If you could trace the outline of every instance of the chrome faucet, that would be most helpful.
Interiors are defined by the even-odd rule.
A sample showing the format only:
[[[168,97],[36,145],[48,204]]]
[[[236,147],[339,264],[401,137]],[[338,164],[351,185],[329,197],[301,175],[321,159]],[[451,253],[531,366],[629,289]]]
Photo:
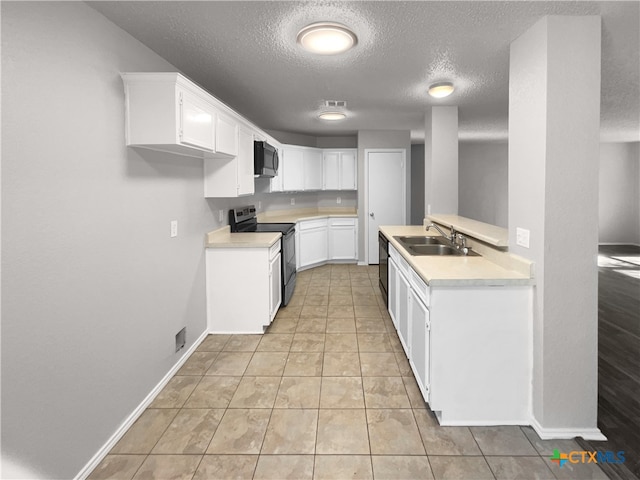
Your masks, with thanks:
[[[455,238],[456,232],[452,225],[451,230],[449,237],[436,223],[432,223],[426,226],[426,231],[430,231],[428,230],[433,227],[434,228],[444,237],[448,237],[451,242],[454,242]]]

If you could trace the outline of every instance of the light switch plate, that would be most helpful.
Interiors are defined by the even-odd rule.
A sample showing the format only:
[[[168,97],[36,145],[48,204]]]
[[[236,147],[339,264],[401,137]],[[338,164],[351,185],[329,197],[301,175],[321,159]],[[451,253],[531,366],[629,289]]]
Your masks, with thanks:
[[[291,198],[290,204],[293,205],[295,205],[295,198]]]
[[[341,204],[341,197],[337,197],[337,204]]]
[[[530,232],[529,230],[517,227],[516,230],[516,244],[523,247],[528,248],[529,248],[530,244]]]
[[[177,237],[178,233],[178,221],[176,220],[174,220],[170,222],[170,238]]]
[[[219,222],[223,222],[224,218],[224,212],[221,208],[219,211]]]

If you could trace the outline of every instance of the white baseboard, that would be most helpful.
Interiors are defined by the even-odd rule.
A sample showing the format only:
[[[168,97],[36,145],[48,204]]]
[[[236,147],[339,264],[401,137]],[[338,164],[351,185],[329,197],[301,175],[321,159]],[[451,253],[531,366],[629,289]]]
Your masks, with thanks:
[[[466,420],[464,421],[445,421],[439,422],[440,426],[465,426],[469,427],[474,426],[528,426],[528,420]]]
[[[126,419],[116,431],[90,460],[76,476],[74,480],[85,480],[133,424],[137,420],[186,361],[210,332],[206,329],[190,348],[184,352],[182,356],[170,370]]]
[[[546,428],[541,426],[535,418],[531,418],[531,425],[538,435],[542,440],[561,439],[572,439],[576,437],[581,437],[587,440],[606,441],[607,439],[598,428]]]
[[[597,245],[602,246],[622,246],[627,245],[636,246],[640,246],[640,244],[631,242],[602,242]]]

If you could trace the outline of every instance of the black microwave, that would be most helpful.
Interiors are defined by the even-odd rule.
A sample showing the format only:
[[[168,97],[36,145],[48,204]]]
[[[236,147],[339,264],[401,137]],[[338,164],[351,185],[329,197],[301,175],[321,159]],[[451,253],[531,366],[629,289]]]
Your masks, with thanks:
[[[262,177],[277,177],[279,161],[277,148],[263,141],[254,141],[254,175]]]

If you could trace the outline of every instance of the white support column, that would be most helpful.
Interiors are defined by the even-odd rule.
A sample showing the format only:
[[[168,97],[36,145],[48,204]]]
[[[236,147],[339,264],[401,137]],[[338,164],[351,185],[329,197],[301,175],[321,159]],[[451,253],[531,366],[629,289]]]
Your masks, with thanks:
[[[433,213],[444,214],[458,214],[458,106],[434,106],[425,116],[425,214]]]
[[[597,427],[597,293],[598,193],[601,46],[601,21],[599,16],[548,16],[537,22],[510,46],[509,133],[509,250],[535,262],[536,280],[533,310],[533,424],[543,438],[572,437],[578,435],[594,439],[603,438]],[[517,244],[517,227],[530,231],[529,248]]]

